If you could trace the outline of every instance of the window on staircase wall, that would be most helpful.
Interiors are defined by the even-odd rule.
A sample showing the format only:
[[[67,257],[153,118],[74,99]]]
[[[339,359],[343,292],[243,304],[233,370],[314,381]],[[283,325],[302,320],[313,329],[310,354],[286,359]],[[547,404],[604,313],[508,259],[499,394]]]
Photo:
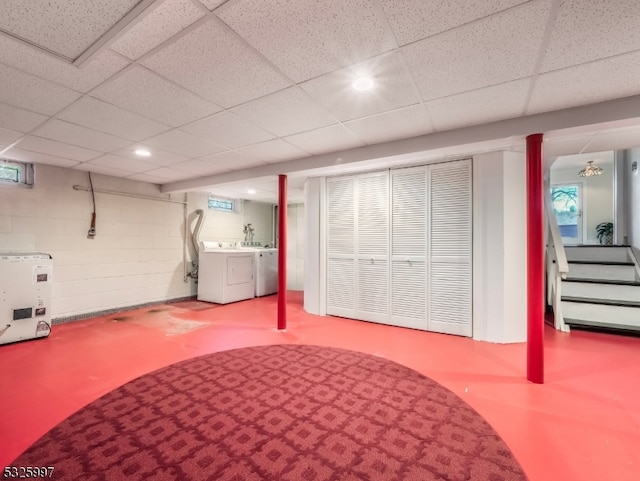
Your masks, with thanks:
[[[558,184],[552,186],[551,191],[552,204],[557,220],[562,238],[565,244],[583,244],[582,199],[582,185],[578,183],[575,184]]]
[[[29,164],[0,158],[0,185],[26,185],[28,186],[33,184],[33,164]]]

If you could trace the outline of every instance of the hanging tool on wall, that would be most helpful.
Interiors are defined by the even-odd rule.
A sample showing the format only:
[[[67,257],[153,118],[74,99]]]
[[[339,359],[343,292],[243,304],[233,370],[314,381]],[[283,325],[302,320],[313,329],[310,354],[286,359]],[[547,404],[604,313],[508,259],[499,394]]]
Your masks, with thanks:
[[[91,172],[88,172],[89,179],[90,185],[90,189],[92,197],[93,205],[93,209],[90,228],[89,228],[87,237],[90,239],[94,238],[96,234],[96,212],[95,195],[93,186],[92,181]]]

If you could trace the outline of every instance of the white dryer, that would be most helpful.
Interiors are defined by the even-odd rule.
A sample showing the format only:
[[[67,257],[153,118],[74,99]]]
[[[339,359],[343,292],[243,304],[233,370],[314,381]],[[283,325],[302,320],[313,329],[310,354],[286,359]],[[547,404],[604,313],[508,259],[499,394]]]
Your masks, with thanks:
[[[275,248],[264,248],[258,243],[238,243],[236,249],[252,252],[255,257],[254,264],[255,280],[256,278],[255,296],[260,297],[274,294],[278,292],[278,250]]]
[[[198,294],[196,299],[221,304],[225,304],[253,298],[255,294],[255,279],[254,270],[255,258],[252,252],[235,249],[213,247],[204,243],[204,245],[199,254]]]

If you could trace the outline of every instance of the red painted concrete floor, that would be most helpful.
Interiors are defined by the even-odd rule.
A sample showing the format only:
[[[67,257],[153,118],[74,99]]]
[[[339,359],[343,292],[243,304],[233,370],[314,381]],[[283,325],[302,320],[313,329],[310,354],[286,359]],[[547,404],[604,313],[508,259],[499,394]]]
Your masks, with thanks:
[[[461,338],[344,319],[312,316],[303,311],[301,293],[290,293],[288,331],[276,332],[276,297],[269,297],[219,307],[194,301],[160,305],[119,314],[54,326],[50,338],[0,346],[0,467],[4,467],[48,430],[83,406],[120,385],[150,371],[181,360],[208,353],[247,346],[284,343],[325,345],[361,351],[388,358],[422,372],[455,392],[483,415],[506,441],[532,481],[638,481],[640,477],[640,338],[583,332],[562,333],[546,328],[546,384],[534,385],[525,380],[525,345],[497,345]]]

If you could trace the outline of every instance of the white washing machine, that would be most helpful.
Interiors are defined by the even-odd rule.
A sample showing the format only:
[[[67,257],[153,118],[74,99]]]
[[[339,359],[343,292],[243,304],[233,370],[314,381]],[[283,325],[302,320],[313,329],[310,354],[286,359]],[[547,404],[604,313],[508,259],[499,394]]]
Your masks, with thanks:
[[[225,304],[253,298],[255,294],[255,279],[254,270],[255,258],[252,252],[235,249],[221,248],[211,243],[203,242],[203,248],[199,253],[198,300],[221,304]]]
[[[255,293],[255,297],[260,297],[274,294],[278,292],[278,250],[275,248],[264,248],[258,243],[237,243],[236,249],[254,252],[255,260],[254,264],[256,284]]]

